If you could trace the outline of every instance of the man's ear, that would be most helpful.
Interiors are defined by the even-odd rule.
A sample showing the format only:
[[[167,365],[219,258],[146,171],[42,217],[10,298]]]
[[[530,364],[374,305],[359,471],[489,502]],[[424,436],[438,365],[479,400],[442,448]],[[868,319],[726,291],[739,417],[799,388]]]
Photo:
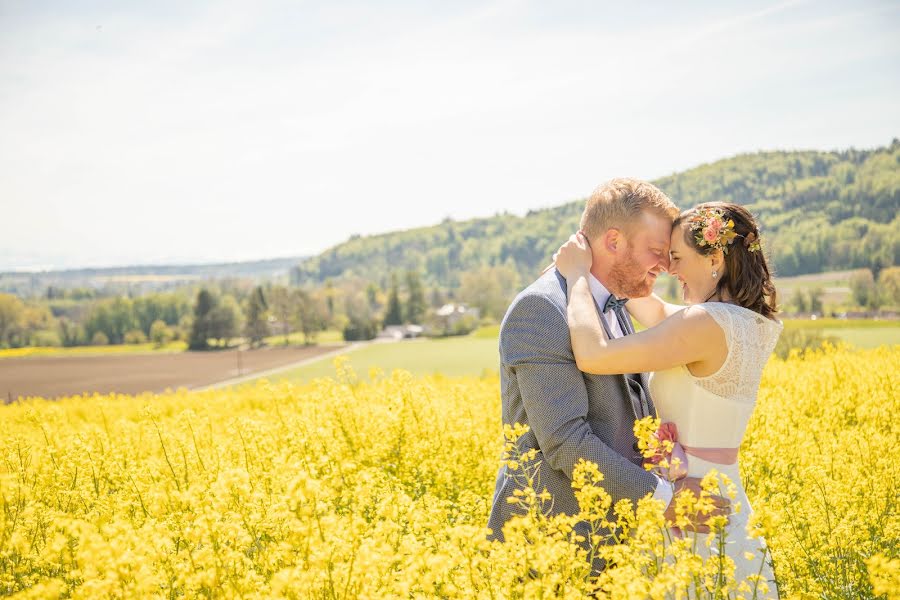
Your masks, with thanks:
[[[602,235],[603,246],[609,254],[616,254],[621,247],[624,241],[624,239],[620,230],[615,228],[610,228]]]

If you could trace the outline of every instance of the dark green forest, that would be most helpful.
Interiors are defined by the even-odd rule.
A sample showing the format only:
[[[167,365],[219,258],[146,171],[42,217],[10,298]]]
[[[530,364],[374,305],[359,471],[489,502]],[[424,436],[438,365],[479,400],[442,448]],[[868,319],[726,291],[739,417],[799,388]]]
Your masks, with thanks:
[[[729,201],[747,206],[760,220],[764,244],[780,277],[854,268],[870,268],[874,273],[900,262],[900,140],[895,139],[889,146],[870,150],[822,151],[783,151],[742,154],[653,181],[682,208],[706,201]],[[525,217],[505,214],[459,222],[447,220],[438,225],[374,236],[356,237],[306,261],[291,271],[294,284],[318,284],[328,279],[355,276],[387,285],[391,272],[410,270],[421,272],[429,286],[456,289],[463,273],[500,265],[516,271],[525,282],[537,275],[560,243],[576,230],[585,200],[581,199],[550,209],[529,212]]]

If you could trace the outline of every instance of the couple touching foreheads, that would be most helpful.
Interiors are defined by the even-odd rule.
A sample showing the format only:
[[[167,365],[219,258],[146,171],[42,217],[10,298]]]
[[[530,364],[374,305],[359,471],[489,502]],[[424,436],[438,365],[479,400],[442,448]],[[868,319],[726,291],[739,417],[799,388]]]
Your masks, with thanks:
[[[756,573],[773,580],[760,539],[751,539],[745,529],[751,512],[738,469],[738,449],[755,404],[763,369],[783,328],[776,318],[776,295],[753,216],[739,205],[709,202],[682,212],[656,187],[640,180],[621,178],[602,184],[588,199],[579,230],[554,255],[555,265],[514,299],[500,328],[502,414],[503,424],[527,424],[530,430],[516,441],[520,452],[536,451],[541,464],[539,485],[552,495],[551,513],[577,514],[579,509],[570,481],[579,458],[597,464],[604,475],[603,485],[615,502],[626,498],[636,502],[647,494],[661,500],[671,521],[675,521],[675,495],[688,492],[699,495],[700,479],[713,468],[735,482],[741,513],[730,514],[726,552],[735,562],[738,581]],[[634,421],[650,415],[658,416],[684,453],[686,471],[675,476],[644,470],[634,434]],[[498,474],[489,524],[493,538],[503,540],[503,526],[517,511],[517,503],[507,501],[522,483],[503,466]],[[666,271],[682,283],[684,305],[667,303],[651,292],[659,272]],[[721,515],[731,513],[728,499],[713,497]],[[701,554],[718,551],[701,542],[695,545]],[[708,530],[699,519],[692,528],[700,533]],[[646,329],[635,334],[632,317]]]

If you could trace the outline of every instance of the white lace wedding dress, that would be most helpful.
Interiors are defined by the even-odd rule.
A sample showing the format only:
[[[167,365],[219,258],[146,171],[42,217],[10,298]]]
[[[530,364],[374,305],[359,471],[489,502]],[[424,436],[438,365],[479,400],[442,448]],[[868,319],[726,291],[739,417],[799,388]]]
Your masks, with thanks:
[[[764,597],[777,597],[773,574],[767,557],[764,565],[762,558],[762,540],[748,538],[746,527],[751,509],[740,478],[738,462],[723,464],[702,459],[691,454],[692,449],[708,456],[706,449],[738,449],[755,405],[763,368],[771,354],[783,327],[781,323],[766,318],[748,309],[727,303],[710,302],[699,305],[711,315],[724,331],[728,348],[727,359],[715,374],[703,377],[694,377],[685,366],[652,373],[649,387],[662,423],[673,422],[677,428],[679,442],[687,448],[688,476],[703,477],[711,468],[726,475],[737,485],[737,496],[733,501],[741,504],[741,513],[732,515],[727,531],[726,554],[735,561],[735,577],[739,581],[759,572],[768,583],[768,591]],[[719,551],[714,542],[709,549],[704,542],[708,534],[699,534],[696,545],[698,553],[708,556]],[[744,555],[749,552],[754,556],[750,560]]]

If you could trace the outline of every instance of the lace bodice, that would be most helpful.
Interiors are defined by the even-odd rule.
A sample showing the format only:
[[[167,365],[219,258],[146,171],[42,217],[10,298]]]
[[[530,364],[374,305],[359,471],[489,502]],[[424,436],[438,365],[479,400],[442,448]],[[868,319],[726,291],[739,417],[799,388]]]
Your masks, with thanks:
[[[719,302],[708,302],[699,305],[719,324],[725,334],[728,353],[725,361],[718,371],[711,375],[702,377],[694,377],[697,385],[716,395],[743,402],[754,404],[761,379],[762,370],[774,349],[783,327],[781,323],[774,321],[746,308],[731,304]]]
[[[712,302],[699,305],[712,316],[724,332],[728,349],[726,358],[719,370],[709,376],[695,377],[683,366],[651,374],[650,389],[659,416],[663,422],[670,421],[677,425],[680,439],[685,445],[703,448],[734,448],[739,446],[754,408],[763,369],[774,348],[783,326],[752,311],[735,305]]]

